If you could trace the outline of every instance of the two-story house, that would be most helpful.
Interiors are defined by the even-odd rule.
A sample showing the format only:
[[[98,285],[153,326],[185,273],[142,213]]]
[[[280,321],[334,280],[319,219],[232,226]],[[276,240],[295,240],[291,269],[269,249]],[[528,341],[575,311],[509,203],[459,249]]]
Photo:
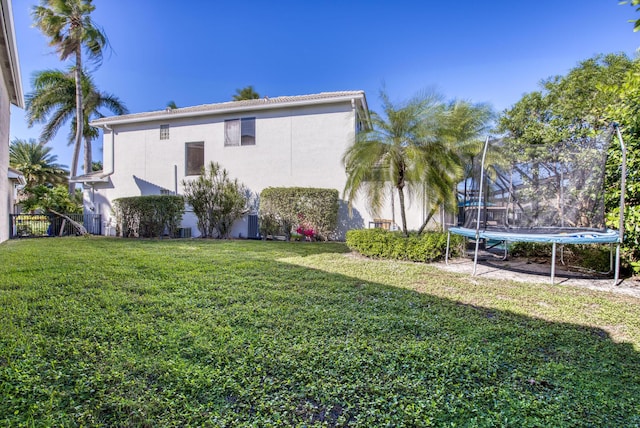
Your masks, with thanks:
[[[354,141],[358,132],[371,126],[364,91],[346,91],[229,102],[102,118],[91,123],[104,130],[103,171],[73,178],[85,187],[85,211],[101,214],[106,225],[111,224],[113,200],[122,197],[155,194],[182,194],[182,182],[198,175],[203,167],[211,161],[217,162],[255,194],[267,187],[309,187],[337,189],[342,194],[347,177],[341,158],[345,151]],[[352,216],[348,214],[346,202],[340,204],[338,237],[343,237],[347,229],[368,227],[372,220],[365,200],[353,202]],[[247,237],[252,235],[246,218],[234,225],[232,237]],[[195,216],[187,211],[182,226],[191,229],[193,236],[198,236]],[[111,233],[107,226],[104,233]]]

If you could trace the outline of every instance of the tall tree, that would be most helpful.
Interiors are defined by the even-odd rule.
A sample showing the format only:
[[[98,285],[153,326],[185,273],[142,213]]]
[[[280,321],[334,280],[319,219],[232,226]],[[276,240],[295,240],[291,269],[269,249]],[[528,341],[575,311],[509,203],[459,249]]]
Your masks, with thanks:
[[[10,143],[9,152],[9,164],[23,174],[27,183],[26,188],[32,188],[38,185],[45,185],[50,187],[59,184],[66,184],[68,172],[66,166],[58,164],[56,155],[51,154],[52,148],[38,144],[34,139],[26,140],[16,138]]]
[[[490,105],[481,103],[477,104],[461,100],[454,100],[447,104],[440,123],[434,125],[439,131],[437,138],[449,155],[442,158],[433,156],[432,149],[426,152],[424,175],[422,183],[424,187],[422,194],[424,198],[423,204],[427,210],[425,219],[417,233],[421,233],[439,209],[443,209],[447,212],[453,212],[457,207],[457,193],[455,189],[455,185],[470,174],[475,156],[482,151],[483,144],[483,138],[489,131],[490,125],[494,118],[494,113]]]
[[[50,40],[50,45],[54,47],[62,61],[74,56],[74,64],[76,120],[75,143],[71,169],[71,174],[76,175],[80,148],[85,134],[83,131],[84,121],[82,82],[83,62],[83,50],[89,59],[98,63],[102,60],[103,50],[107,45],[107,39],[104,33],[91,19],[91,14],[95,8],[90,0],[41,0],[40,5],[33,8],[32,13],[34,23]],[[74,183],[69,183],[69,189],[72,194],[75,187]]]
[[[383,114],[372,113],[372,130],[358,135],[353,145],[347,149],[343,157],[343,162],[347,172],[347,179],[344,190],[344,196],[350,203],[363,193],[374,215],[378,214],[387,198],[389,183],[398,194],[403,234],[408,235],[405,206],[407,197],[413,197],[414,193],[424,191],[425,180],[442,192],[450,192],[453,187],[452,174],[448,171],[458,163],[455,152],[440,137],[446,114],[446,107],[439,95],[430,93],[421,94],[406,102],[398,105],[393,104],[383,89],[381,95]]]
[[[633,7],[635,7],[636,12],[640,12],[640,0],[630,0],[626,1],[619,1],[619,4],[622,5],[628,4]],[[637,19],[633,20],[628,21],[634,24],[634,32],[640,31],[640,19]]]
[[[65,123],[70,122],[69,143],[73,144],[77,127],[76,91],[75,78],[72,74],[57,70],[47,70],[36,73],[32,83],[34,90],[26,95],[26,108],[29,127],[36,123],[45,123],[40,138],[42,142],[47,142],[53,139],[59,130]],[[83,129],[84,147],[84,173],[90,173],[92,169],[92,141],[99,135],[98,130],[88,124],[90,120],[103,117],[102,109],[106,109],[117,115],[129,113],[126,107],[119,98],[111,94],[99,91],[88,74],[82,72],[81,79],[81,90],[84,100],[84,106],[82,119],[84,123]],[[77,168],[79,152],[75,150],[72,164]],[[72,167],[71,176],[76,175],[76,171]]]
[[[248,86],[241,89],[236,89],[236,94],[232,96],[233,101],[248,100],[255,99],[259,99],[260,95],[255,91],[253,85]]]
[[[512,107],[503,113],[499,121],[499,128],[515,147],[534,144],[540,145],[570,139],[577,141],[581,138],[587,139],[609,130],[614,122],[619,123],[627,144],[628,156],[628,169],[624,250],[628,261],[633,262],[640,273],[640,252],[637,247],[640,242],[640,187],[637,183],[640,176],[640,168],[635,160],[640,153],[639,145],[640,135],[637,117],[640,110],[638,85],[639,85],[640,60],[632,60],[621,53],[595,56],[580,63],[564,76],[557,76],[543,81],[541,90],[527,94]],[[610,145],[605,175],[605,206],[610,227],[618,227],[616,219],[619,213],[620,193],[620,149],[616,141]]]

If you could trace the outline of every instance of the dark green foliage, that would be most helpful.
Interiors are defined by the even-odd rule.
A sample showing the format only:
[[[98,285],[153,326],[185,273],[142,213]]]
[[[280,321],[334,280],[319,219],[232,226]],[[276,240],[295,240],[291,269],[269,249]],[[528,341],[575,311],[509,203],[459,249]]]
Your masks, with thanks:
[[[280,229],[289,240],[292,230],[301,227],[314,230],[316,238],[327,241],[337,226],[339,192],[334,189],[310,188],[296,187],[278,188],[270,187],[263,190],[260,195],[260,215],[261,231]],[[274,220],[278,225],[277,229],[274,224]]]
[[[443,259],[446,251],[447,233],[427,232],[419,235],[415,234],[406,237],[400,232],[392,232],[382,229],[361,229],[347,231],[346,243],[349,248],[356,251],[365,256],[376,258],[425,262]],[[452,255],[459,254],[464,243],[464,238],[457,235],[451,235],[450,250]]]
[[[166,229],[170,237],[175,235],[184,213],[184,200],[182,196],[162,195],[152,195],[122,198],[114,200],[114,212],[116,220],[117,235],[125,237],[157,237],[162,236]]]
[[[57,240],[19,241],[0,244],[0,425],[46,427],[431,427],[634,427],[640,425],[640,324],[637,298],[574,288],[505,282],[450,274],[422,264],[367,260],[346,256],[347,246],[338,243],[298,245],[254,241],[81,239],[65,238]]]
[[[580,268],[597,272],[608,272],[611,267],[611,254],[609,246],[599,245],[565,245],[557,247],[557,257],[560,258],[561,254],[565,265],[570,268]],[[509,254],[514,257],[537,258],[548,260],[550,261],[552,256],[552,244],[548,243],[515,242],[509,245]]]
[[[611,129],[613,123],[618,123],[627,147],[627,179],[625,213],[625,238],[622,250],[623,263],[640,273],[640,160],[640,121],[640,88],[640,59],[633,60],[622,54],[597,55],[582,62],[565,76],[557,76],[543,81],[541,90],[526,95],[511,108],[504,112],[500,120],[500,130],[516,144],[548,143],[570,138],[588,138]],[[621,152],[617,138],[613,138],[609,151],[605,174],[605,205],[607,226],[617,229],[619,225],[621,161]]]
[[[194,213],[198,219],[198,227],[203,238],[228,238],[234,222],[240,218],[246,212],[248,200],[246,187],[236,179],[231,179],[226,169],[222,168],[220,164],[215,162],[210,162],[208,166],[199,177],[194,180],[183,180],[185,201],[192,207]]]
[[[75,189],[73,197],[69,194],[65,186],[60,185],[55,187],[51,187],[43,185],[37,185],[32,187],[26,187],[21,191],[24,198],[21,203],[22,207],[25,212],[32,212],[38,210],[46,212],[55,211],[62,213],[83,213],[83,195],[80,189]]]

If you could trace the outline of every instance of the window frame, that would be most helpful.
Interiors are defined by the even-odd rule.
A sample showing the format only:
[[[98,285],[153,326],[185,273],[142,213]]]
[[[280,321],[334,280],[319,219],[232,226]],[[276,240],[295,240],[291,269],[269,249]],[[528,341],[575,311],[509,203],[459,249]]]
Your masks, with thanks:
[[[198,141],[194,142],[185,142],[185,176],[194,176],[201,175],[203,169],[205,165],[204,146],[204,141]],[[189,155],[191,150],[200,148],[202,155],[202,162],[196,173],[194,167],[190,167]]]
[[[256,117],[245,117],[241,118],[230,119],[224,120],[224,147],[256,146]],[[237,136],[233,136],[235,141],[229,143],[231,139],[229,133],[230,126],[227,124],[237,123],[238,128]],[[252,139],[247,142],[243,141],[246,136]],[[244,135],[249,130],[253,133]]]
[[[160,127],[160,140],[169,140],[170,138],[170,125],[168,124],[161,124]]]

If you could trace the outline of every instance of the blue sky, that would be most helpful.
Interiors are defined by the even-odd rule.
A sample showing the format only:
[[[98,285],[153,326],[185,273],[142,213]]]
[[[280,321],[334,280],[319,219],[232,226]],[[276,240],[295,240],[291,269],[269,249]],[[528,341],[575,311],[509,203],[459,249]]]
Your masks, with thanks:
[[[628,21],[636,16],[632,7],[618,5],[618,0],[544,0],[370,1],[246,0],[242,2],[199,0],[170,1],[166,0],[95,0],[94,21],[104,29],[113,48],[93,75],[98,87],[120,97],[132,113],[163,109],[171,99],[182,107],[230,100],[236,89],[252,84],[261,96],[298,95],[341,90],[365,90],[371,110],[379,108],[378,94],[383,82],[392,100],[401,101],[422,90],[435,89],[448,99],[456,98],[489,103],[499,112],[514,104],[526,93],[536,90],[541,80],[554,75],[563,74],[583,60],[599,53],[622,52],[634,57],[640,44],[640,33],[634,33]],[[31,23],[30,11],[37,1],[13,0],[13,10],[24,92],[28,94],[33,73],[39,70],[70,66],[60,62],[45,38]],[[11,137],[38,138],[40,127],[26,128],[24,110],[12,109]],[[51,144],[60,163],[70,165],[71,148],[67,146],[67,129],[63,129]],[[101,159],[101,151],[96,147],[93,159]]]

